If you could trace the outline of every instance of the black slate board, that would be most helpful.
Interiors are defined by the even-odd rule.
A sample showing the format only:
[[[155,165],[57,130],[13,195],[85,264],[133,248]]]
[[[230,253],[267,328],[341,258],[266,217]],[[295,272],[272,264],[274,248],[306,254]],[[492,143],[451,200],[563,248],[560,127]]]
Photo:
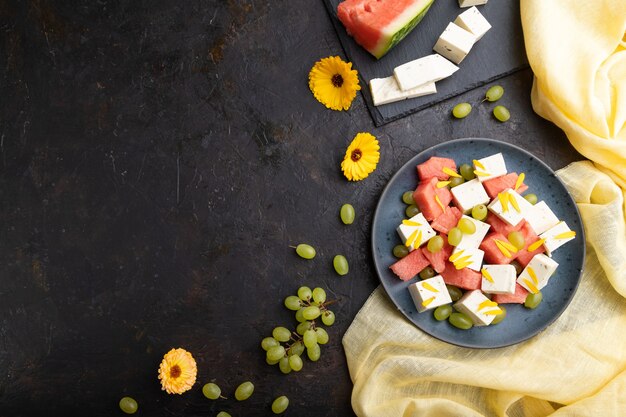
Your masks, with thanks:
[[[448,78],[436,83],[438,92],[435,94],[380,106],[374,106],[369,88],[369,80],[373,78],[382,78],[392,75],[395,67],[404,63],[433,53],[432,48],[447,25],[466,9],[459,8],[457,0],[435,0],[425,17],[411,33],[385,56],[378,61],[350,37],[336,15],[337,6],[342,0],[324,0],[347,57],[359,72],[363,95],[376,126],[380,126],[477,87],[484,85],[504,76],[528,67],[521,26],[519,0],[493,0],[478,8],[493,27],[475,44],[470,53],[459,65],[460,70]]]

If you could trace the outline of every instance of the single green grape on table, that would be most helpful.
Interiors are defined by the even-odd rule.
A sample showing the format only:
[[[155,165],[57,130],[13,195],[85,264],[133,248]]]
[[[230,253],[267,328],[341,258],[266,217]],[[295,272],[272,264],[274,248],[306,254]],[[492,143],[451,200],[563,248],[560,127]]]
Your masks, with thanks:
[[[525,308],[534,309],[539,306],[541,302],[543,297],[541,292],[537,292],[539,293],[532,293],[528,294],[524,303]]]
[[[286,297],[284,301],[284,305],[290,310],[295,311],[299,310],[302,306],[302,304],[300,298],[296,296],[291,295],[291,296]]]
[[[292,344],[289,348],[288,356],[299,356],[303,353],[305,348],[303,342],[301,341],[297,341]],[[292,369],[297,370],[293,367],[292,365]]]
[[[459,172],[466,181],[469,181],[475,178],[476,176],[474,172],[474,170],[472,166],[468,164],[462,164],[459,168]]]
[[[242,401],[247,399],[253,394],[254,390],[254,386],[250,381],[246,381],[238,386],[235,392],[235,397],[238,401]]]
[[[463,177],[452,177],[448,180],[450,181],[449,187],[450,185],[450,188],[453,188],[459,185],[464,183],[465,181]]]
[[[138,409],[138,405],[136,401],[131,397],[123,397],[119,402],[119,406],[122,411],[127,414],[134,414]]]
[[[428,251],[432,253],[436,253],[443,249],[444,243],[444,241],[442,237],[438,235],[436,235],[429,240],[427,246]]]
[[[296,312],[295,317],[298,322],[301,323],[307,320],[303,317],[303,312],[304,308],[301,308],[297,311]]]
[[[317,344],[317,336],[315,330],[311,329],[309,329],[304,333],[303,337],[303,341],[304,345],[306,348],[310,348]]]
[[[471,213],[473,218],[480,221],[484,220],[487,217],[488,211],[487,207],[483,204],[479,204],[472,208],[472,212]]]
[[[266,353],[266,359],[270,361],[277,361],[281,359],[285,354],[285,349],[282,345],[278,345],[278,346],[271,347]]]
[[[408,255],[409,251],[407,247],[404,245],[396,245],[393,249],[393,255],[397,258],[402,258]]]
[[[450,315],[448,319],[451,324],[457,328],[465,330],[469,329],[473,327],[473,323],[471,319],[466,315],[462,313],[457,312]]]
[[[307,355],[310,360],[315,362],[315,361],[319,360],[319,359],[321,355],[321,350],[320,346],[317,343],[311,347],[307,348]]]
[[[504,88],[498,85],[496,85],[489,88],[486,93],[486,97],[485,99],[490,102],[494,102],[498,100],[503,96],[504,92]]]
[[[461,290],[458,287],[450,285],[446,285],[449,294],[452,301],[456,301],[460,299],[461,298],[463,294]]]
[[[505,307],[502,305],[497,306],[499,307],[502,312],[502,313],[495,316],[493,322],[492,320],[491,325],[497,324],[503,321],[506,317],[507,312]]]
[[[327,297],[326,294],[325,290],[319,287],[317,287],[313,289],[312,293],[312,297],[314,301],[319,303],[323,303],[325,302]]]
[[[313,320],[320,316],[321,312],[320,308],[316,306],[309,306],[304,308],[303,313],[303,317],[307,320]]]
[[[333,264],[334,268],[337,273],[338,274],[342,276],[346,275],[349,271],[349,267],[347,259],[342,255],[336,255],[333,260]]]
[[[442,321],[448,319],[448,318],[452,312],[452,306],[448,304],[437,307],[434,311],[434,318],[438,321]]]
[[[449,230],[448,237],[448,243],[453,246],[458,246],[461,242],[463,235],[461,231],[458,227],[454,227]]]
[[[314,258],[316,254],[316,252],[314,248],[310,245],[306,244],[298,244],[296,248],[296,253],[301,257],[309,260]]]
[[[289,357],[285,356],[279,360],[279,370],[284,374],[289,374],[292,370],[292,369],[289,362]]]
[[[460,103],[454,106],[452,113],[454,117],[459,119],[464,118],[469,115],[472,109],[471,105],[469,103],[465,102],[464,103]]]
[[[219,386],[217,384],[213,383],[208,383],[203,386],[202,391],[204,396],[209,399],[214,400],[218,399],[219,398],[221,394],[221,390]]]
[[[297,372],[301,370],[303,367],[303,362],[300,356],[301,355],[295,355],[295,354],[288,357],[289,365],[290,366],[292,370]]]
[[[355,218],[355,211],[353,206],[349,204],[345,204],[341,207],[340,212],[340,217],[343,223],[347,225],[352,224]]]
[[[316,339],[317,337],[317,343],[322,345],[327,344],[329,340],[329,336],[327,332],[323,328],[319,327],[315,329]]]
[[[263,339],[262,340],[261,345],[263,350],[267,351],[271,348],[279,345],[279,343],[275,338],[271,337],[267,337]]]
[[[496,119],[501,122],[505,122],[510,119],[510,114],[509,110],[505,107],[501,105],[498,106],[497,106],[493,109],[493,113]]]
[[[420,211],[418,207],[414,204],[410,204],[412,205],[407,206],[405,210],[405,213],[408,218],[411,218],[415,216],[420,213]]]
[[[311,322],[305,320],[297,325],[296,330],[297,334],[302,335],[311,327]]]
[[[297,294],[300,299],[304,301],[309,300],[312,296],[312,291],[309,287],[305,286],[303,286],[298,289]]]
[[[538,199],[536,195],[537,194],[530,193],[523,196],[530,204],[534,205],[537,203]]]
[[[221,411],[215,416],[218,417],[232,417],[231,414],[228,413],[223,411]]]
[[[334,324],[336,318],[334,312],[327,310],[322,314],[321,319],[323,324],[327,326],[330,326]]]
[[[524,236],[521,232],[517,231],[512,231],[514,232],[509,233],[507,237],[508,241],[519,250],[523,249],[525,245],[525,241]]]
[[[422,280],[434,277],[436,275],[436,271],[430,266],[428,266],[422,270],[419,274],[419,276]]]
[[[476,229],[475,223],[466,218],[461,218],[458,223],[458,228],[465,234],[471,234],[475,233]]]
[[[414,203],[413,195],[413,191],[407,191],[402,194],[402,200],[405,204],[409,205],[413,205]]]
[[[275,414],[280,414],[284,412],[288,408],[289,402],[288,398],[285,396],[280,396],[274,400],[271,406],[272,412]]]
[[[288,329],[284,327],[277,327],[273,329],[272,335],[274,339],[280,342],[286,342],[290,339],[291,335],[291,331]]]

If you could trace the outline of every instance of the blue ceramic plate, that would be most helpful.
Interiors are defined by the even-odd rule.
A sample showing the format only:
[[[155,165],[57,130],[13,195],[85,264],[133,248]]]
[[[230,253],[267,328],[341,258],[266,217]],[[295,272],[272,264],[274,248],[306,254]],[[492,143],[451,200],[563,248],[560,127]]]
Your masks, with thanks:
[[[382,194],[375,213],[372,232],[372,246],[376,270],[388,295],[402,313],[419,328],[438,339],[460,346],[475,348],[496,348],[519,343],[539,333],[560,316],[572,299],[579,283],[585,255],[584,235],[577,207],[563,184],[546,164],[521,148],[496,140],[480,138],[469,138],[449,141],[427,149],[410,160],[392,177]],[[401,243],[395,229],[405,217],[404,213],[406,206],[401,199],[403,192],[416,189],[418,181],[416,166],[434,156],[453,158],[458,166],[499,152],[503,154],[509,172],[524,172],[526,176],[525,182],[529,187],[528,192],[535,193],[540,201],[544,200],[561,220],[566,221],[569,227],[577,233],[577,237],[560,248],[553,255],[553,259],[559,263],[559,267],[543,291],[543,302],[534,310],[527,309],[521,305],[507,304],[507,318],[500,324],[463,330],[455,328],[446,321],[438,322],[433,317],[432,310],[418,313],[406,287],[420,278],[403,282],[388,268],[397,260],[392,253],[393,246]]]

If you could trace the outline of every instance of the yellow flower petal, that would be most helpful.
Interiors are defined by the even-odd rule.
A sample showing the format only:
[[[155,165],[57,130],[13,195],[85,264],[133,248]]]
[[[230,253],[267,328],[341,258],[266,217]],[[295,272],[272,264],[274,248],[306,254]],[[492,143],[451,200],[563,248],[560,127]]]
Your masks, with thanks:
[[[379,151],[380,147],[376,138],[372,135],[368,133],[358,133],[348,147],[341,165],[341,169],[348,180],[353,181],[357,181],[366,178],[369,174],[375,170],[380,157]]]
[[[158,378],[161,380],[162,390],[164,390],[169,394],[181,394],[192,388],[196,380],[197,372],[197,368],[196,363],[191,353],[181,348],[171,349],[164,357],[160,365]]]
[[[309,74],[309,87],[316,99],[329,108],[335,110],[348,110],[352,102],[356,96],[356,91],[361,89],[358,78],[358,72],[352,69],[352,64],[344,62],[338,56],[324,58],[315,63]]]

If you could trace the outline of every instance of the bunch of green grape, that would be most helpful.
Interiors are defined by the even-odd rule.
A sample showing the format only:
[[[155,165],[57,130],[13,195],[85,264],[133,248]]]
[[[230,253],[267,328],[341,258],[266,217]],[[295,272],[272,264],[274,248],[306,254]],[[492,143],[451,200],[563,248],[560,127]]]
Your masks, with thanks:
[[[326,291],[318,286],[312,290],[306,286],[298,288],[297,295],[291,295],[285,298],[284,305],[290,310],[295,311],[295,317],[298,323],[295,331],[291,331],[285,327],[280,326],[273,329],[272,336],[266,337],[261,341],[261,348],[266,351],[266,362],[271,365],[278,365],[281,372],[287,374],[293,371],[298,372],[303,368],[303,362],[301,356],[306,352],[307,357],[314,362],[320,359],[321,353],[320,345],[326,345],[329,340],[329,335],[321,325],[330,326],[335,323],[335,314],[327,307],[335,302],[327,300]]]

